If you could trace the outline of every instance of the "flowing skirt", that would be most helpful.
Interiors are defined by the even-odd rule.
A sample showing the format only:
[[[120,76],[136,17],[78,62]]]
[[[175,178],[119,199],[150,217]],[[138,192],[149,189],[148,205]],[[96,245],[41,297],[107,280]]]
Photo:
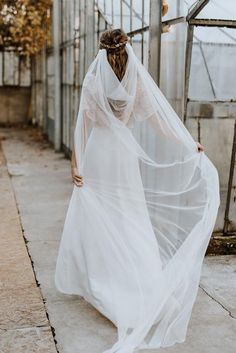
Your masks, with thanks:
[[[65,222],[64,229],[59,251],[55,276],[57,288],[64,293],[81,295],[116,325],[117,321],[126,328],[134,327],[143,310],[153,310],[149,306],[155,293],[153,284],[159,280],[162,272],[162,268],[157,241],[155,237],[146,206],[138,159],[126,149],[108,128],[95,126],[92,131],[86,146],[84,169],[84,184],[82,188],[74,187]],[[135,194],[138,200],[136,204],[130,196],[130,190],[134,190]]]
[[[169,346],[175,343],[184,341],[192,307],[196,296],[202,260],[199,256],[195,256],[195,248],[197,244],[203,249],[199,252],[203,255],[208,239],[200,239],[201,232],[209,234],[212,229],[208,229],[208,224],[204,222],[204,218],[193,228],[190,238],[186,240],[178,251],[164,268],[160,253],[160,248],[148,210],[140,170],[139,160],[135,154],[131,153],[109,128],[94,125],[86,145],[83,170],[84,186],[79,188],[74,186],[66,217],[58,255],[55,276],[56,287],[63,293],[81,295],[99,311],[117,326],[119,336],[131,329],[136,328],[125,347],[133,344],[141,348],[154,348]],[[150,331],[154,327],[154,336]],[[114,347],[110,352],[116,352]],[[148,333],[148,339],[144,340]]]

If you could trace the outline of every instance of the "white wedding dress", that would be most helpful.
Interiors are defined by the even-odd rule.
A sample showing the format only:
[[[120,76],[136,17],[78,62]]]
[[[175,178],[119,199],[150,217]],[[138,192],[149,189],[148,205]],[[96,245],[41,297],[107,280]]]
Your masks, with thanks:
[[[83,188],[74,187],[66,218],[58,256],[55,277],[55,283],[59,291],[69,294],[80,294],[118,327],[118,341],[105,353],[131,353],[137,349],[166,347],[185,340],[189,320],[197,292],[203,258],[213,229],[219,205],[219,184],[217,171],[204,153],[198,153],[196,144],[151,77],[135,55],[130,44],[126,44],[128,59],[125,76],[119,81],[108,62],[105,49],[100,49],[89,69],[84,80],[74,138],[77,166],[84,179]]]

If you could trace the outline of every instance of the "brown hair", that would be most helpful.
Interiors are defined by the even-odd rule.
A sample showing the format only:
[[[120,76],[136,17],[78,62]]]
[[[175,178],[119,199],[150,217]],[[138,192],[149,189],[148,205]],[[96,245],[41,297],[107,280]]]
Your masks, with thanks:
[[[107,53],[107,58],[114,72],[120,81],[123,77],[125,73],[128,55],[125,49],[125,45],[129,39],[128,35],[121,29],[114,29],[112,30],[108,30],[104,32],[101,36],[100,40],[99,49],[106,49]]]

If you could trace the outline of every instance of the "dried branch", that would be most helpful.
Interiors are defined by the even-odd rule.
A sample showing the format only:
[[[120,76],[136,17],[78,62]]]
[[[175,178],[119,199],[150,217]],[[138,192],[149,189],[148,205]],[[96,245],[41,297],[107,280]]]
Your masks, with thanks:
[[[51,39],[51,14],[52,0],[19,0],[15,1],[11,0],[0,0],[0,50],[11,49],[22,56],[30,56],[39,52],[47,41],[50,43]]]

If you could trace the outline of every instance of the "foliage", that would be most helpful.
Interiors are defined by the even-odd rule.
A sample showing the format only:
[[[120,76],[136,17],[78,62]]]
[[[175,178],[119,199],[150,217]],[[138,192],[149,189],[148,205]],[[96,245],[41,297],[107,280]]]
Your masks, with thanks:
[[[47,40],[50,42],[51,36],[51,12],[52,0],[0,0],[0,50],[7,49],[12,49],[22,56],[30,56],[35,54],[41,50]]]

